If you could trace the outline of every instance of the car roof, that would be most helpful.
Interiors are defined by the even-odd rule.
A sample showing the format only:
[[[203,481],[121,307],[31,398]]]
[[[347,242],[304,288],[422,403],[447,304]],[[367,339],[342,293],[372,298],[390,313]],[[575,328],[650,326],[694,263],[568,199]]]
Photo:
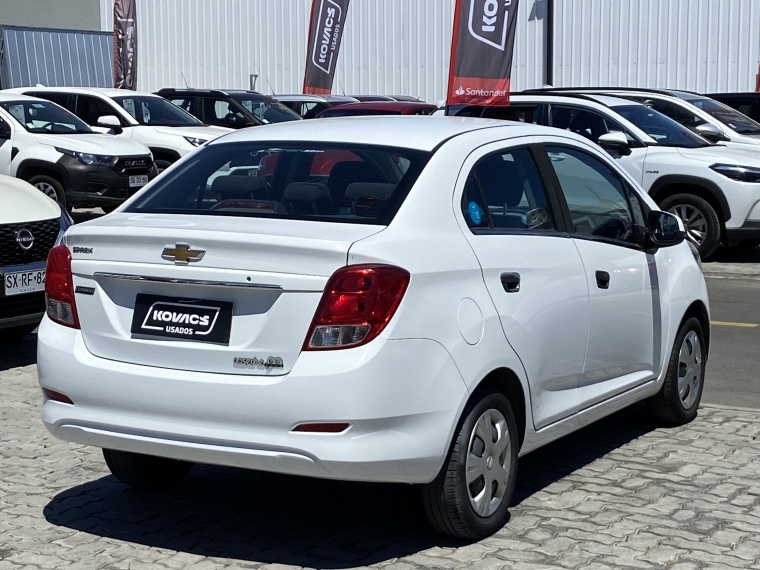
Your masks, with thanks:
[[[323,95],[301,94],[285,94],[272,95],[272,97],[280,101],[321,102],[345,103],[354,102],[359,102],[355,98],[341,95]]]
[[[530,124],[497,120],[454,117],[384,116],[352,117],[330,118],[314,121],[294,121],[240,130],[210,142],[209,145],[254,141],[283,142],[315,142],[361,144],[406,148],[431,152],[447,140],[470,132],[487,129],[499,129],[494,134],[494,140],[530,135],[557,135],[556,129]]]
[[[362,102],[346,103],[336,107],[342,110],[351,109],[356,109],[378,111],[390,111],[400,113],[409,109],[438,109],[435,105],[426,103],[393,101],[374,102]]]
[[[705,94],[704,97],[712,98],[725,97],[732,97],[753,98],[760,99],[760,92],[725,92],[721,93],[717,93]]]
[[[99,95],[111,98],[114,97],[120,97],[129,95],[153,97],[159,97],[151,93],[111,88],[75,87],[59,87],[33,86],[29,87],[15,88],[6,90],[6,92],[11,92],[20,93],[33,91],[34,92],[53,92],[79,94]]]
[[[560,103],[570,100],[582,100],[600,104],[606,107],[612,107],[624,105],[641,105],[641,103],[636,102],[621,96],[610,95],[606,94],[566,92],[551,92],[544,94],[537,91],[535,93],[515,94],[510,96],[510,102],[523,102],[535,101]]]
[[[252,95],[262,97],[271,97],[256,91],[241,89],[220,89],[182,88],[163,88],[155,92],[156,95],[162,96],[165,94],[177,94],[181,95],[185,94],[192,95],[202,95],[207,94],[209,95],[224,96],[241,95],[239,94]]]
[[[0,102],[25,101],[40,101],[40,99],[35,97],[28,96],[14,91],[13,92],[5,90],[0,92]]]

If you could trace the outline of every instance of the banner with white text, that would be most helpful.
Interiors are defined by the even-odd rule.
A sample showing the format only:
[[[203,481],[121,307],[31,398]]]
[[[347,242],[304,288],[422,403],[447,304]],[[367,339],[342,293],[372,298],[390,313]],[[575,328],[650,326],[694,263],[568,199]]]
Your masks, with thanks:
[[[137,27],[136,0],[114,0],[114,46],[114,87],[118,88],[135,90],[137,81]]]
[[[306,67],[303,90],[303,94],[331,94],[338,56],[348,11],[350,0],[313,0],[310,25]]]
[[[455,10],[447,103],[451,105],[463,105],[496,106],[509,104],[510,80],[513,56],[518,4],[519,0],[457,0]]]

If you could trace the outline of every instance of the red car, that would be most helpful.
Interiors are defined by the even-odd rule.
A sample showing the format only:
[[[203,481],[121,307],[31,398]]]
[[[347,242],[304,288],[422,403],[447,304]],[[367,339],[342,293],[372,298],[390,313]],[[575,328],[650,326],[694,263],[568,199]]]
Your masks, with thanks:
[[[386,115],[430,115],[438,109],[435,105],[425,103],[403,102],[360,102],[343,104],[327,109],[320,113],[317,118],[328,118],[352,116]]]

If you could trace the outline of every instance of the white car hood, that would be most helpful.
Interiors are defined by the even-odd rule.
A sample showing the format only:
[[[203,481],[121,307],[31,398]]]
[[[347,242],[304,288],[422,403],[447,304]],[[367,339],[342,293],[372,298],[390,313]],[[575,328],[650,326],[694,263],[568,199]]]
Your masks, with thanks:
[[[710,146],[712,147],[697,148],[693,149],[687,148],[677,148],[679,154],[685,158],[713,164],[719,163],[726,164],[731,164],[756,167],[760,168],[760,149],[757,151],[720,145]]]
[[[47,220],[60,217],[61,213],[60,206],[53,200],[48,197],[25,181],[8,176],[0,175],[0,202],[3,206],[0,210],[0,224],[11,224],[28,223],[43,220]]]
[[[36,134],[35,137],[38,143],[73,151],[109,156],[127,156],[146,155],[150,154],[149,149],[141,143],[125,138],[102,134],[72,134],[68,135],[52,134]]]
[[[169,135],[177,135],[185,137],[197,138],[208,141],[212,140],[235,131],[231,129],[213,126],[183,127],[164,127],[158,126],[153,128],[156,132]]]

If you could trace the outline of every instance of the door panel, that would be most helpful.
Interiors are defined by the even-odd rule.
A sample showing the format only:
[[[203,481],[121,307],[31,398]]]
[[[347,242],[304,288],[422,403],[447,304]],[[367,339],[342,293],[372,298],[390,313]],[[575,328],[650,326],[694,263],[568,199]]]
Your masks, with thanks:
[[[13,138],[10,123],[0,118],[0,129],[5,131],[4,135],[0,136],[0,174],[11,175],[12,149],[12,144]]]
[[[653,256],[648,256],[637,245],[645,224],[640,202],[613,169],[595,157],[580,150],[557,146],[547,146],[548,152],[566,203],[572,226],[573,241],[583,262],[589,293],[589,341],[583,375],[579,383],[579,398],[584,408],[654,378],[658,354],[660,322],[659,285]]]
[[[579,406],[577,387],[583,373],[588,333],[588,290],[584,268],[578,250],[568,236],[557,231],[560,214],[551,206],[529,149],[514,149],[484,156],[472,169],[463,192],[461,206],[464,218],[470,228],[465,234],[481,265],[486,286],[499,314],[503,329],[508,341],[523,363],[529,384],[534,423],[537,429],[574,414]]]

